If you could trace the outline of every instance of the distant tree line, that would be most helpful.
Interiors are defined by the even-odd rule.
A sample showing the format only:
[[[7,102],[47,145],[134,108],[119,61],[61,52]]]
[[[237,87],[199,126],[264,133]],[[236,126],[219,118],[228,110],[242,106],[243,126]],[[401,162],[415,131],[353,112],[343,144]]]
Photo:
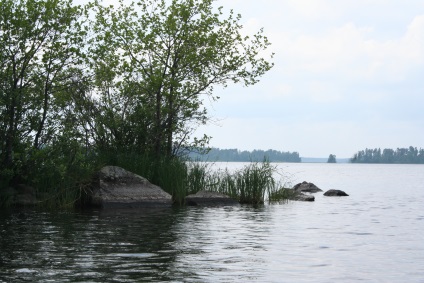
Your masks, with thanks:
[[[351,163],[384,163],[407,164],[424,164],[424,149],[419,148],[419,150],[415,147],[410,146],[409,148],[397,148],[396,150],[390,149],[386,149],[382,150],[379,148],[371,149],[367,149],[359,151],[350,159]]]
[[[196,153],[191,153],[190,158],[194,160],[209,161],[220,161],[239,162],[262,161],[266,159],[270,162],[302,162],[298,152],[283,152],[275,150],[265,150],[241,151],[237,149],[227,149],[211,148],[208,152],[204,154]]]

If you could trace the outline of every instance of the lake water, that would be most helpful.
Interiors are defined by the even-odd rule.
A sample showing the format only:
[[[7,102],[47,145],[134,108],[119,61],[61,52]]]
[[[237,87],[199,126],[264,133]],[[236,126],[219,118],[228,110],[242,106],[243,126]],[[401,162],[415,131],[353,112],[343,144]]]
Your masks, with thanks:
[[[314,183],[323,190],[338,189],[346,191],[350,196],[337,198],[325,197],[320,193],[315,195],[315,202],[291,202],[254,208],[250,206],[215,208],[174,208],[138,210],[66,212],[38,212],[32,211],[10,212],[2,211],[0,218],[0,282],[362,282],[424,282],[424,165],[300,164],[284,163],[279,165],[293,184],[306,180]],[[241,167],[239,163],[228,163],[228,167]]]

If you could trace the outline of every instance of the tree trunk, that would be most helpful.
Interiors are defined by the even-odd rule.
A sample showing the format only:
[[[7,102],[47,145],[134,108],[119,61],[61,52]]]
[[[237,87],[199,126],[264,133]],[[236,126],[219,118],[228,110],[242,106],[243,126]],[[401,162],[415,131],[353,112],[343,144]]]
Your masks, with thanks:
[[[4,166],[7,168],[13,168],[13,157],[14,145],[16,133],[15,128],[16,130],[16,121],[17,93],[19,79],[14,79],[11,91],[10,93],[11,97],[8,113],[8,117],[6,133],[5,147]]]
[[[34,148],[37,149],[38,149],[39,145],[39,141],[42,131],[44,127],[45,121],[47,116],[48,106],[48,102],[49,98],[48,93],[49,89],[48,87],[49,81],[47,77],[44,88],[44,92],[43,111],[42,118],[39,123],[37,132],[35,137],[34,144]]]
[[[161,154],[162,132],[161,121],[162,116],[161,115],[161,107],[162,95],[160,90],[158,90],[156,94],[156,103],[155,124],[154,149],[154,153],[158,158]]]

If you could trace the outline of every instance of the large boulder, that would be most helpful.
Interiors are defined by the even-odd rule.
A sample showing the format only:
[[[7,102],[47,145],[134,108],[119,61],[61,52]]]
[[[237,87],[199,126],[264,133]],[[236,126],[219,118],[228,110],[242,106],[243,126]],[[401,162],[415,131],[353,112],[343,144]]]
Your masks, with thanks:
[[[218,193],[216,192],[206,191],[202,190],[204,191],[200,191],[195,194],[193,194],[186,196],[185,201],[187,205],[192,206],[230,206],[239,205],[239,202],[235,200],[224,194]]]
[[[106,208],[137,208],[149,206],[172,206],[172,196],[164,191],[160,187],[150,183],[147,179],[116,166],[105,166],[95,175],[92,193],[90,199],[91,205]]]
[[[329,189],[331,190],[329,190],[323,194],[325,195],[323,196],[349,196],[348,194],[341,190]]]
[[[322,190],[315,185],[315,184],[304,181],[301,183],[299,183],[294,186],[293,189],[294,190],[298,192],[304,192],[311,193],[322,192]]]

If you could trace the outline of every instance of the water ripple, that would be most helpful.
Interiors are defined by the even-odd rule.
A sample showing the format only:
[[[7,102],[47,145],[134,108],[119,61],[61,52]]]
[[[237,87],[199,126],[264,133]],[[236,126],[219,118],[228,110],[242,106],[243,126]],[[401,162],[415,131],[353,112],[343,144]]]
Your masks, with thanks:
[[[279,205],[268,205],[257,208],[246,206],[226,208],[179,208],[133,211],[90,211],[57,213],[30,211],[0,213],[0,282],[236,282],[350,282],[354,281],[375,282],[422,282],[424,272],[421,266],[424,261],[424,216],[422,212],[423,188],[418,181],[394,177],[407,175],[404,170],[414,170],[416,178],[423,178],[424,166],[406,167],[332,166],[331,176],[351,176],[347,179],[328,178],[328,167],[308,164],[284,166],[303,166],[301,179],[312,180],[319,186],[339,187],[352,194],[347,198],[329,198],[317,193],[315,203],[292,202]],[[402,182],[409,182],[408,191],[402,190]]]

